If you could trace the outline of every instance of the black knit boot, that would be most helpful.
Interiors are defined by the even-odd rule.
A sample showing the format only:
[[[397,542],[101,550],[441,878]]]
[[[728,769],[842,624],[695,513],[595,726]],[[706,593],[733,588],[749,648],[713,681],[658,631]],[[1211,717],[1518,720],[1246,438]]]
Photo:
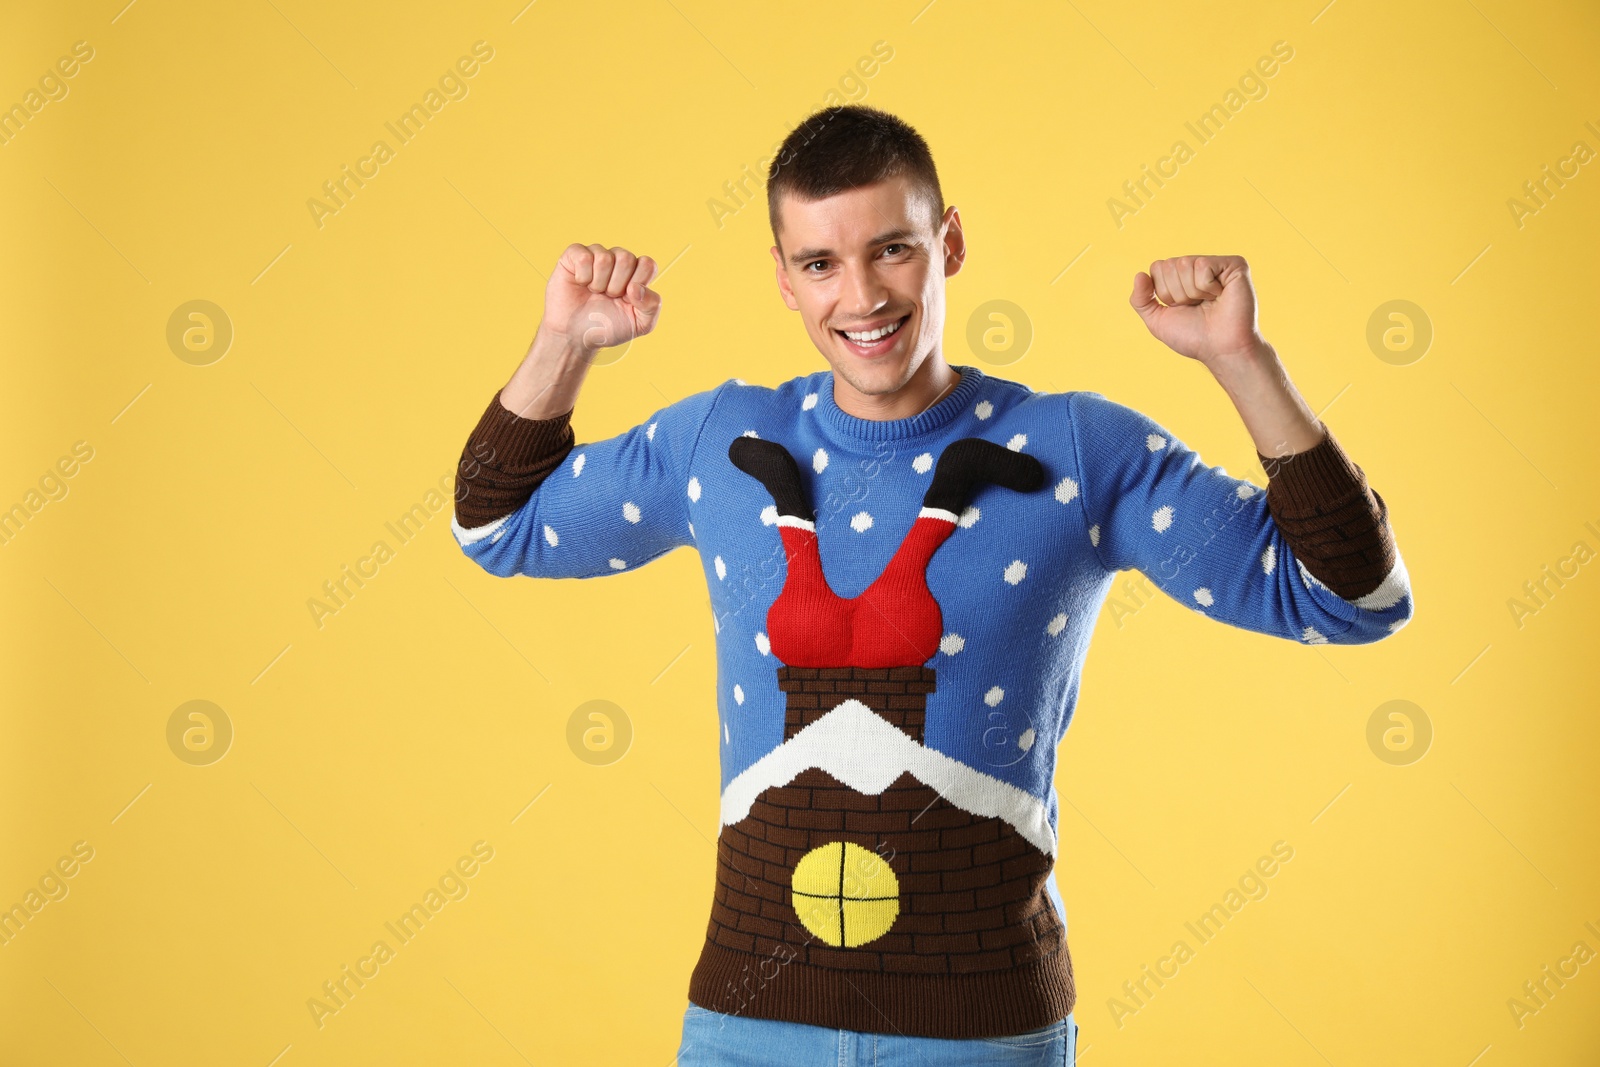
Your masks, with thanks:
[[[978,485],[986,483],[995,484],[1019,492],[1032,492],[1042,485],[1045,477],[1043,467],[1037,458],[976,437],[968,437],[951,442],[940,454],[932,481],[923,499],[923,507],[938,508],[960,516]]]
[[[776,442],[740,435],[729,444],[728,454],[731,462],[739,469],[760,481],[773,499],[780,516],[790,516],[809,522],[815,522],[814,512],[807,499],[797,462],[784,446]]]

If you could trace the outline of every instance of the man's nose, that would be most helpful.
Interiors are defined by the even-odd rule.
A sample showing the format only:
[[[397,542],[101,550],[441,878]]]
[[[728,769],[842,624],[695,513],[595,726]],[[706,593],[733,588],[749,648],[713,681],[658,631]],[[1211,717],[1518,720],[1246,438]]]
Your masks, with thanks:
[[[847,264],[844,268],[844,277],[840,303],[851,316],[859,320],[867,317],[885,305],[889,291],[877,271],[870,266]]]

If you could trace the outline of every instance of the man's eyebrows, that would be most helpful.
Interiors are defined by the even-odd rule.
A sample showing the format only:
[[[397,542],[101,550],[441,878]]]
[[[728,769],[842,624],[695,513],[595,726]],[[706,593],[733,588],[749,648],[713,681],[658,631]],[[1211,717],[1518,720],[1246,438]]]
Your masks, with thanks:
[[[902,228],[895,228],[876,235],[866,243],[871,247],[894,241],[905,240],[916,236],[914,231]],[[792,263],[833,256],[833,250],[825,248],[802,248],[789,257]]]

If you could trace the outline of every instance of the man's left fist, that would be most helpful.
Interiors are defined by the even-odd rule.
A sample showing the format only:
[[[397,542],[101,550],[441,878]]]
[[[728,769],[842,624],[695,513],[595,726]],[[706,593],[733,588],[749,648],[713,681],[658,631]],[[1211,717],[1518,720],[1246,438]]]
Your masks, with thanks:
[[[1211,368],[1216,361],[1252,355],[1267,344],[1257,329],[1255,298],[1248,265],[1241,256],[1183,256],[1152,262],[1149,272],[1136,273],[1130,302],[1152,334],[1170,348]]]

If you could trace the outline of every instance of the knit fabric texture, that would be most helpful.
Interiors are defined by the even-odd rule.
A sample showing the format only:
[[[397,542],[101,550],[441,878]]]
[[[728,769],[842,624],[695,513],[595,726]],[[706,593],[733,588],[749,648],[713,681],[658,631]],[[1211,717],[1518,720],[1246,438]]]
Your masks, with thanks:
[[[1403,627],[1413,614],[1410,582],[1381,503],[1333,437],[1277,466],[1269,484],[1301,527],[1280,528],[1263,487],[1214,467],[1153,419],[1091,391],[1047,393],[959,364],[960,382],[941,400],[914,418],[867,421],[837,407],[828,370],[767,387],[733,379],[662,408],[638,426],[601,442],[571,445],[566,415],[531,424],[490,407],[473,440],[488,440],[502,423],[545,451],[502,456],[465,484],[490,486],[501,506],[460,507],[452,528],[464,553],[493,575],[583,579],[621,574],[685,545],[699,552],[711,597],[717,644],[721,795],[716,887],[704,947],[690,980],[689,999],[710,1010],[848,1029],[958,1039],[1022,1033],[1063,1019],[1076,1002],[1064,904],[1054,879],[1058,807],[1053,785],[1057,748],[1074,714],[1091,631],[1117,572],[1136,568],[1182,606],[1221,623],[1309,645],[1375,643]],[[516,497],[517,472],[537,489]],[[1315,545],[1313,571],[1295,548]]]

